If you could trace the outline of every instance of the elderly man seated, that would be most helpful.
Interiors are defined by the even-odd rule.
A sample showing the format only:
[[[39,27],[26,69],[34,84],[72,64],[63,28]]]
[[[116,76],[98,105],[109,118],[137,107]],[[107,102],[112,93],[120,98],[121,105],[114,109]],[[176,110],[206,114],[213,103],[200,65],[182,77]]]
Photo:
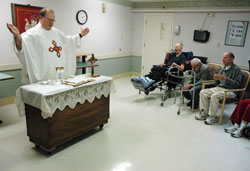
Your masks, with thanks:
[[[139,84],[140,84],[145,88],[146,88],[153,84],[153,83],[158,81],[165,76],[166,70],[167,72],[170,67],[175,67],[180,70],[183,71],[184,69],[185,56],[182,51],[183,47],[183,44],[181,43],[176,43],[174,47],[175,49],[175,51],[171,53],[171,51],[167,61],[165,61],[165,64],[160,64],[152,68],[150,73],[144,76],[138,77],[134,77],[133,75],[131,81],[135,81]]]
[[[224,90],[229,89],[235,89],[239,88],[242,81],[242,76],[240,67],[233,63],[235,57],[233,53],[232,52],[228,52],[223,54],[223,62],[224,66],[221,70],[219,74],[214,74],[214,78],[217,82],[217,87],[205,89],[200,92],[200,104],[201,114],[194,117],[198,120],[204,120],[205,124],[210,125],[214,124],[214,123],[218,122],[217,111],[218,111],[219,103],[220,99],[222,99],[224,95]],[[235,98],[236,94],[233,92],[228,92],[227,95],[228,98]]]
[[[186,99],[191,100],[186,105],[192,107],[192,103],[194,103],[194,109],[197,109],[199,104],[199,94],[201,90],[202,82],[202,81],[211,79],[211,75],[210,70],[208,66],[204,64],[202,64],[201,60],[197,58],[194,58],[191,62],[191,66],[193,70],[195,73],[195,81],[194,78],[191,79],[185,84],[183,89],[186,90],[191,90],[189,91],[183,91],[183,94]],[[194,90],[194,100],[192,96]],[[195,87],[194,85],[195,82]]]

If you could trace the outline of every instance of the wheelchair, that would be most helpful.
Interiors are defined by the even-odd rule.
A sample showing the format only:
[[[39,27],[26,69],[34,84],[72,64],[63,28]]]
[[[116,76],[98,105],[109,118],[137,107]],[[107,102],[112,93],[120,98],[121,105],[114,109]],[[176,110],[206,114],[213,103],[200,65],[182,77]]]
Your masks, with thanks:
[[[161,106],[163,106],[165,100],[166,100],[168,95],[170,91],[175,91],[175,101],[176,99],[176,89],[181,89],[177,86],[182,82],[183,76],[183,72],[177,68],[175,67],[171,67],[166,71],[165,71],[163,75],[156,81],[147,87],[144,87],[141,81],[139,80],[137,80],[131,79],[132,84],[134,87],[134,88],[139,90],[139,95],[142,91],[143,92],[147,95],[152,91],[153,91],[157,88],[161,90],[159,91],[163,91],[161,99]]]

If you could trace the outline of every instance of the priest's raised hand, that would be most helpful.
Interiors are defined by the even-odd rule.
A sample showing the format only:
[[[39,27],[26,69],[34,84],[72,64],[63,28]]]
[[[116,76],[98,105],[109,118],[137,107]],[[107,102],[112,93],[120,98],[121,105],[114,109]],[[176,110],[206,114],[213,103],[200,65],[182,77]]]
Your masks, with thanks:
[[[81,27],[81,33],[80,31],[81,37],[82,37],[86,36],[89,32],[90,31],[89,28],[82,29]]]
[[[11,31],[9,32],[13,33],[14,36],[19,36],[20,34],[19,30],[18,29],[18,28],[11,24],[7,23],[7,28]]]
[[[11,24],[7,23],[7,27],[13,35],[15,40],[15,43],[18,50],[21,50],[22,48],[22,42],[21,44],[22,40],[19,30],[18,29],[18,28]]]

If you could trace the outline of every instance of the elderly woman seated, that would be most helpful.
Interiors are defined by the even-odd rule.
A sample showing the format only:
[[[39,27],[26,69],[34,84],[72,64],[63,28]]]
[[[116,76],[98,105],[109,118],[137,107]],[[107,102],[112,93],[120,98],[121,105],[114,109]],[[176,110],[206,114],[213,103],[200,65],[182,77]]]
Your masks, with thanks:
[[[228,128],[225,128],[225,132],[231,134],[231,136],[237,138],[242,137],[243,134],[243,130],[247,127],[247,125],[250,121],[250,99],[244,99],[246,100],[241,100],[235,109],[230,118],[233,124],[234,125]]]

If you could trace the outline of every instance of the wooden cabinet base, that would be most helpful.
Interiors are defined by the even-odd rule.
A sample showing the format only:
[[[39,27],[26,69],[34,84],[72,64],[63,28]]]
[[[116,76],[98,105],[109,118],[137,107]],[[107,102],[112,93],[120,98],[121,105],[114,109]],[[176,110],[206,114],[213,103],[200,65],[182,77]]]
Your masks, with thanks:
[[[32,106],[25,104],[26,117],[27,131],[30,141],[34,143],[35,145],[48,152],[54,151],[57,147],[86,133],[99,126],[102,128],[104,124],[108,122],[109,116],[109,95],[106,99],[103,95],[100,99],[95,99],[93,103],[86,102],[83,104],[79,104],[73,109],[66,107],[63,111],[57,110],[51,118],[43,119],[41,115],[41,110]]]

